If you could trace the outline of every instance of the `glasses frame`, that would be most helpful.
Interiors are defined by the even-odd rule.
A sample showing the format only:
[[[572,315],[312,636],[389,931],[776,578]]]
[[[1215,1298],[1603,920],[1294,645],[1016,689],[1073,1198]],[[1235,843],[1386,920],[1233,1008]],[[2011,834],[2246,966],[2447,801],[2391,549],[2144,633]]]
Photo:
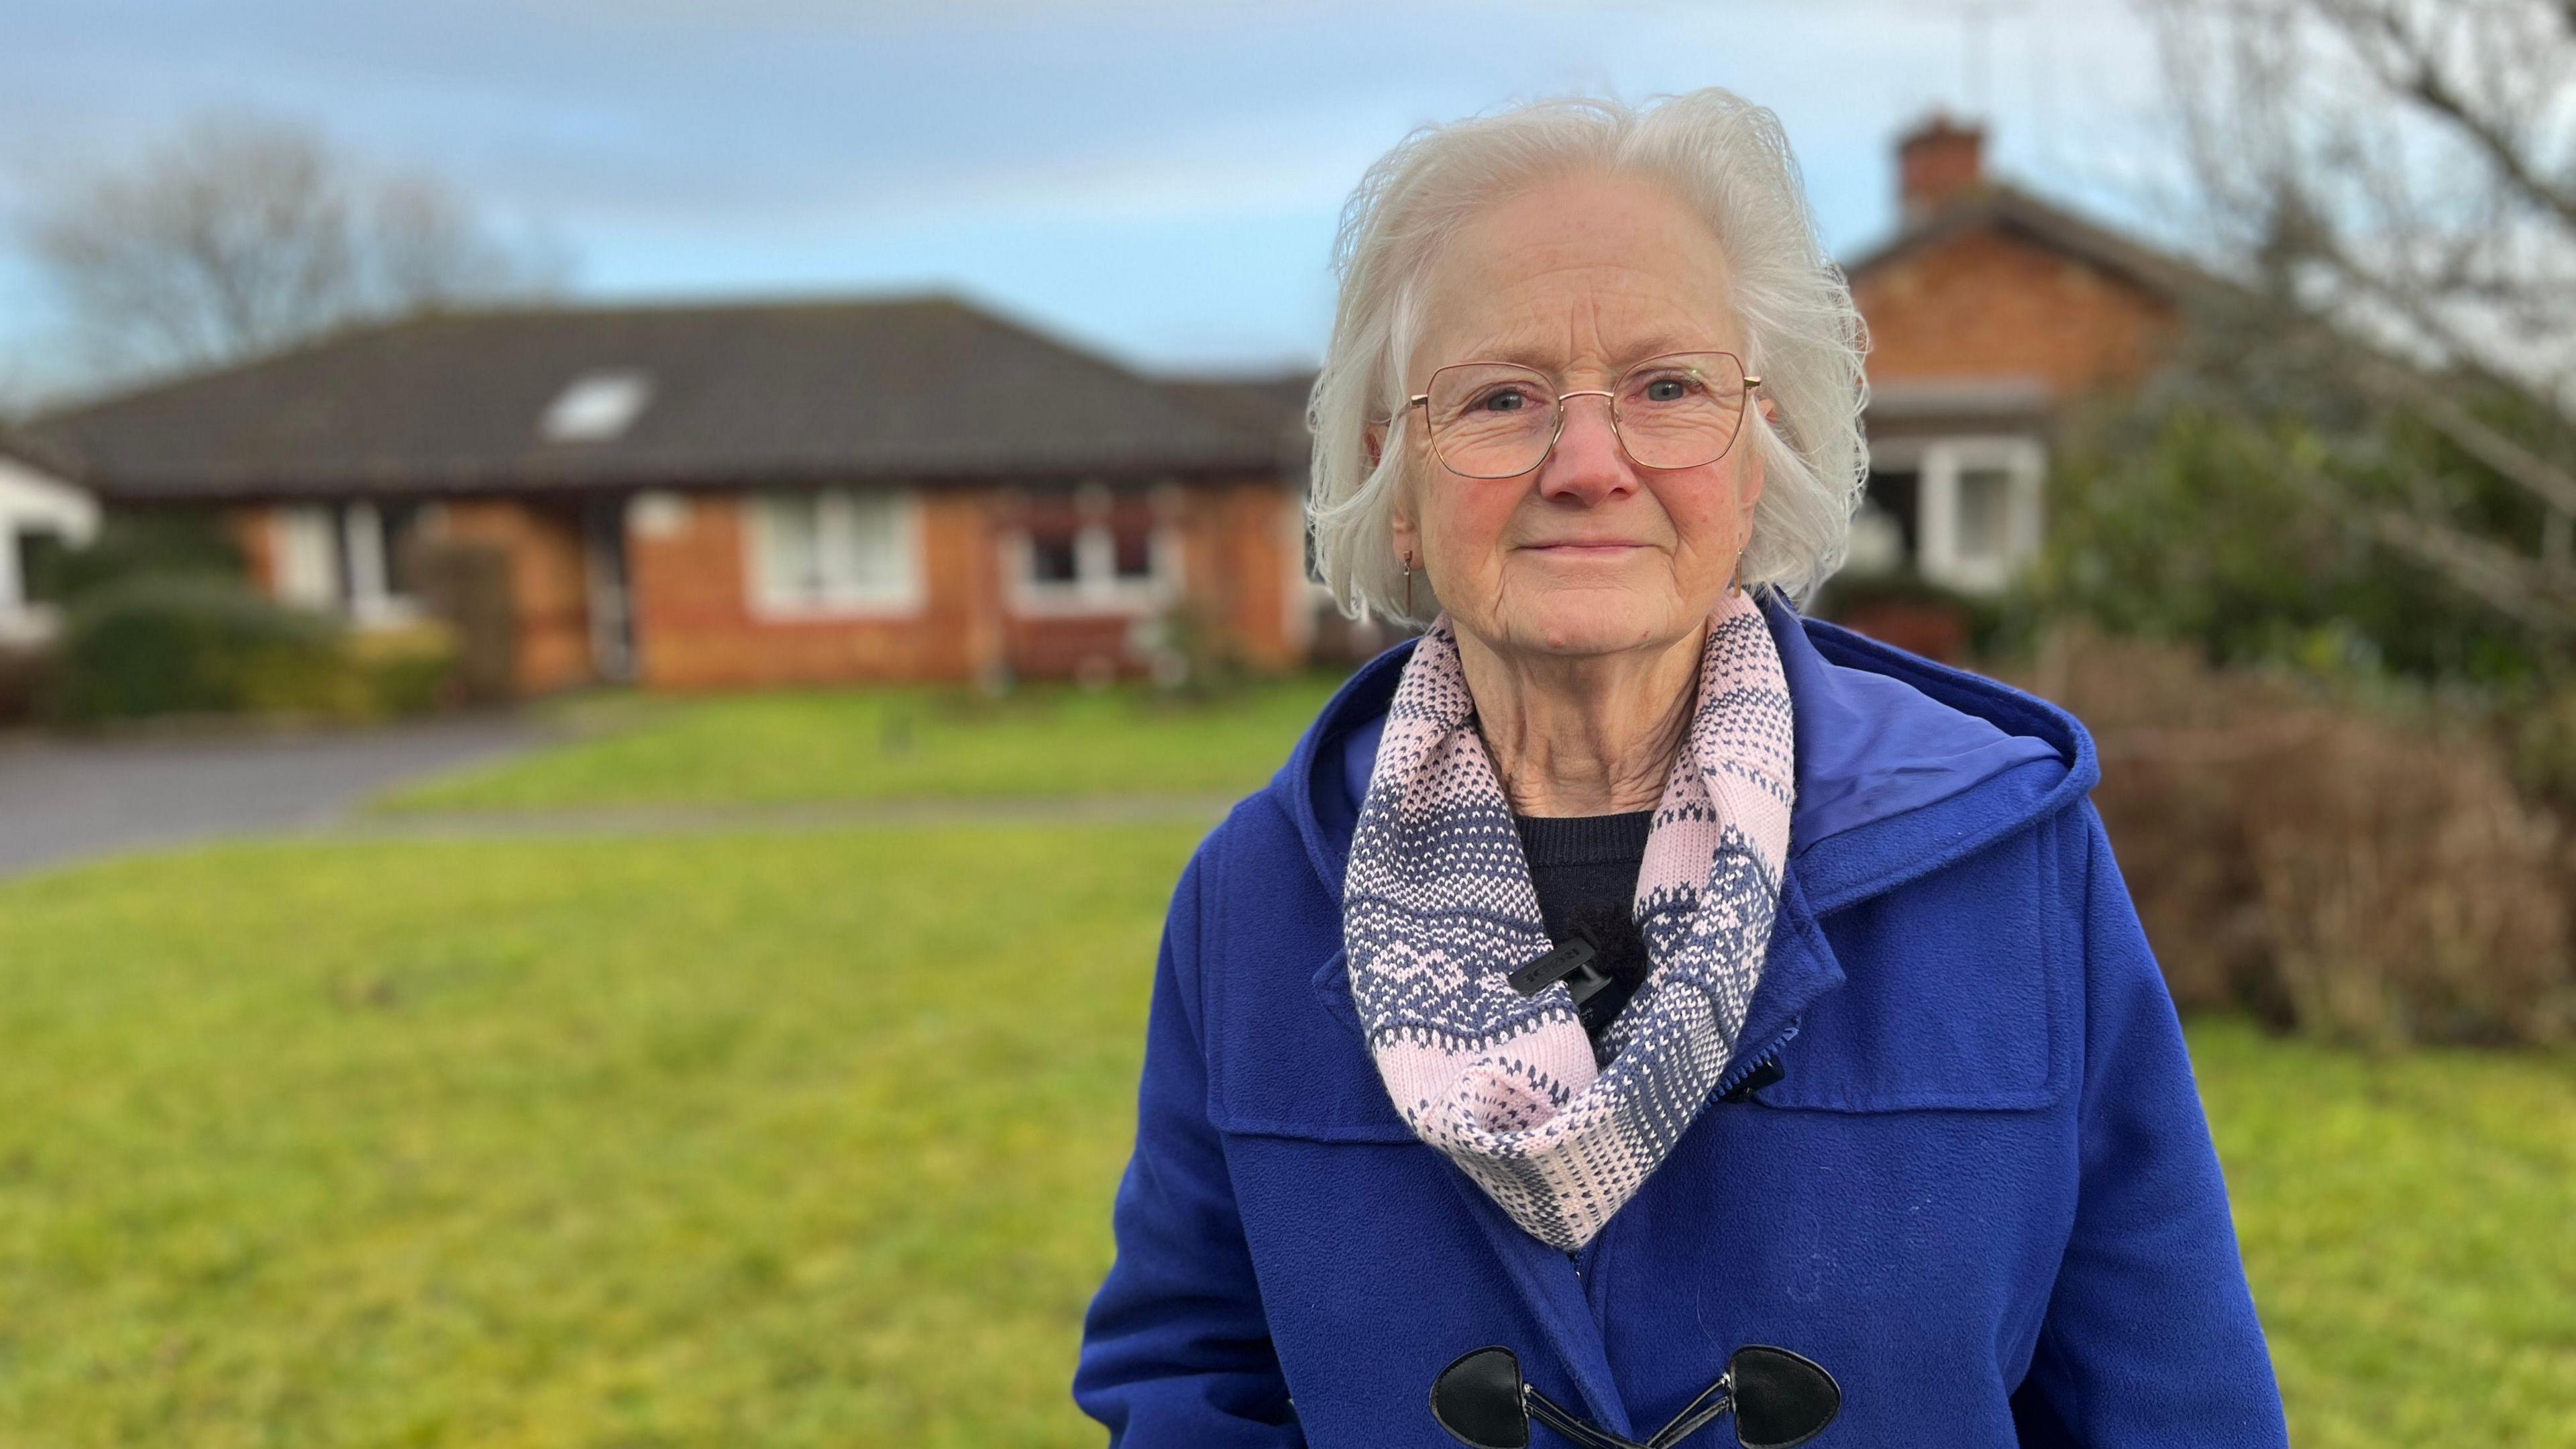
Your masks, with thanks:
[[[1567,400],[1579,396],[1602,396],[1608,403],[1612,430],[1623,456],[1639,468],[1660,472],[1682,470],[1678,468],[1658,468],[1640,461],[1628,446],[1620,423],[1617,392],[1630,376],[1653,365],[1681,357],[1718,356],[1733,362],[1742,376],[1744,396],[1739,400],[1737,424],[1720,453],[1703,462],[1680,467],[1703,467],[1724,459],[1743,430],[1743,413],[1753,404],[1751,395],[1761,386],[1762,376],[1747,371],[1740,355],[1719,349],[1698,349],[1659,354],[1634,363],[1614,378],[1612,390],[1573,390],[1554,395],[1552,421],[1547,443],[1533,464],[1517,472],[1498,474],[1471,473],[1455,468],[1442,453],[1428,405],[1439,376],[1449,371],[1468,367],[1504,367],[1539,376],[1552,386],[1559,380],[1543,369],[1497,359],[1470,359],[1434,369],[1423,392],[1408,398],[1407,409],[1421,408],[1426,439],[1440,464],[1462,477],[1486,480],[1520,477],[1544,467],[1560,437],[1568,413]]]

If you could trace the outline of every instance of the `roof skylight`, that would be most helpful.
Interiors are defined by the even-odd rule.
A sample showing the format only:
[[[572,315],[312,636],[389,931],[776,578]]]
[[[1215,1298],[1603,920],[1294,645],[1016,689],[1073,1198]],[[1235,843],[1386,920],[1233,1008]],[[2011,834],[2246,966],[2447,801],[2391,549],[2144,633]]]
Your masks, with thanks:
[[[543,441],[559,443],[608,442],[625,434],[650,401],[652,390],[651,377],[640,370],[596,370],[576,376],[546,409],[538,428]]]

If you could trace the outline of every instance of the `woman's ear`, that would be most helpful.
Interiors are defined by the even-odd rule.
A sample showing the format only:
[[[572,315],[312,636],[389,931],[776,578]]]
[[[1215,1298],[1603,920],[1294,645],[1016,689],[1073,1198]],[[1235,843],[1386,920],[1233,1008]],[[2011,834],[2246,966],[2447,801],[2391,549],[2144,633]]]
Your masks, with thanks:
[[[1390,513],[1391,543],[1398,560],[1411,560],[1410,566],[1418,569],[1422,567],[1418,534],[1414,522],[1401,510]]]
[[[1363,437],[1370,466],[1373,471],[1379,464],[1382,456],[1386,433],[1385,425],[1372,423],[1364,426]]]

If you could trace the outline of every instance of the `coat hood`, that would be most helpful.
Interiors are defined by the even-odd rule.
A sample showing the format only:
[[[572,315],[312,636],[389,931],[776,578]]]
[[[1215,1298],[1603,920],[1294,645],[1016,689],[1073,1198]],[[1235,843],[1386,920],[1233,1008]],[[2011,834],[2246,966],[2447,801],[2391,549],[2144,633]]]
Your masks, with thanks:
[[[1894,888],[2077,802],[2099,779],[2093,744],[2081,725],[2061,708],[1989,679],[1940,665],[1797,612],[1772,594],[1762,604],[1781,657],[1793,713],[1796,795],[1788,855],[1810,909],[1823,914]],[[1388,704],[1416,641],[1407,639],[1362,665],[1324,707],[1270,787],[1297,826],[1314,866],[1338,902],[1353,826],[1371,774]]]

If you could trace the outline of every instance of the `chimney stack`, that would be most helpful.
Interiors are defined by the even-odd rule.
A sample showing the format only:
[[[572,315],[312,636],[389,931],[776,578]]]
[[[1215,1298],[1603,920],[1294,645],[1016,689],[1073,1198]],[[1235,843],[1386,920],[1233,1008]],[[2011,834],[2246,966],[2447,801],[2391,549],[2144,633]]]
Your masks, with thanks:
[[[1985,133],[1982,127],[1954,122],[1945,114],[1938,111],[1899,139],[1898,150],[1901,224],[1911,226],[1983,186],[1982,151]]]

